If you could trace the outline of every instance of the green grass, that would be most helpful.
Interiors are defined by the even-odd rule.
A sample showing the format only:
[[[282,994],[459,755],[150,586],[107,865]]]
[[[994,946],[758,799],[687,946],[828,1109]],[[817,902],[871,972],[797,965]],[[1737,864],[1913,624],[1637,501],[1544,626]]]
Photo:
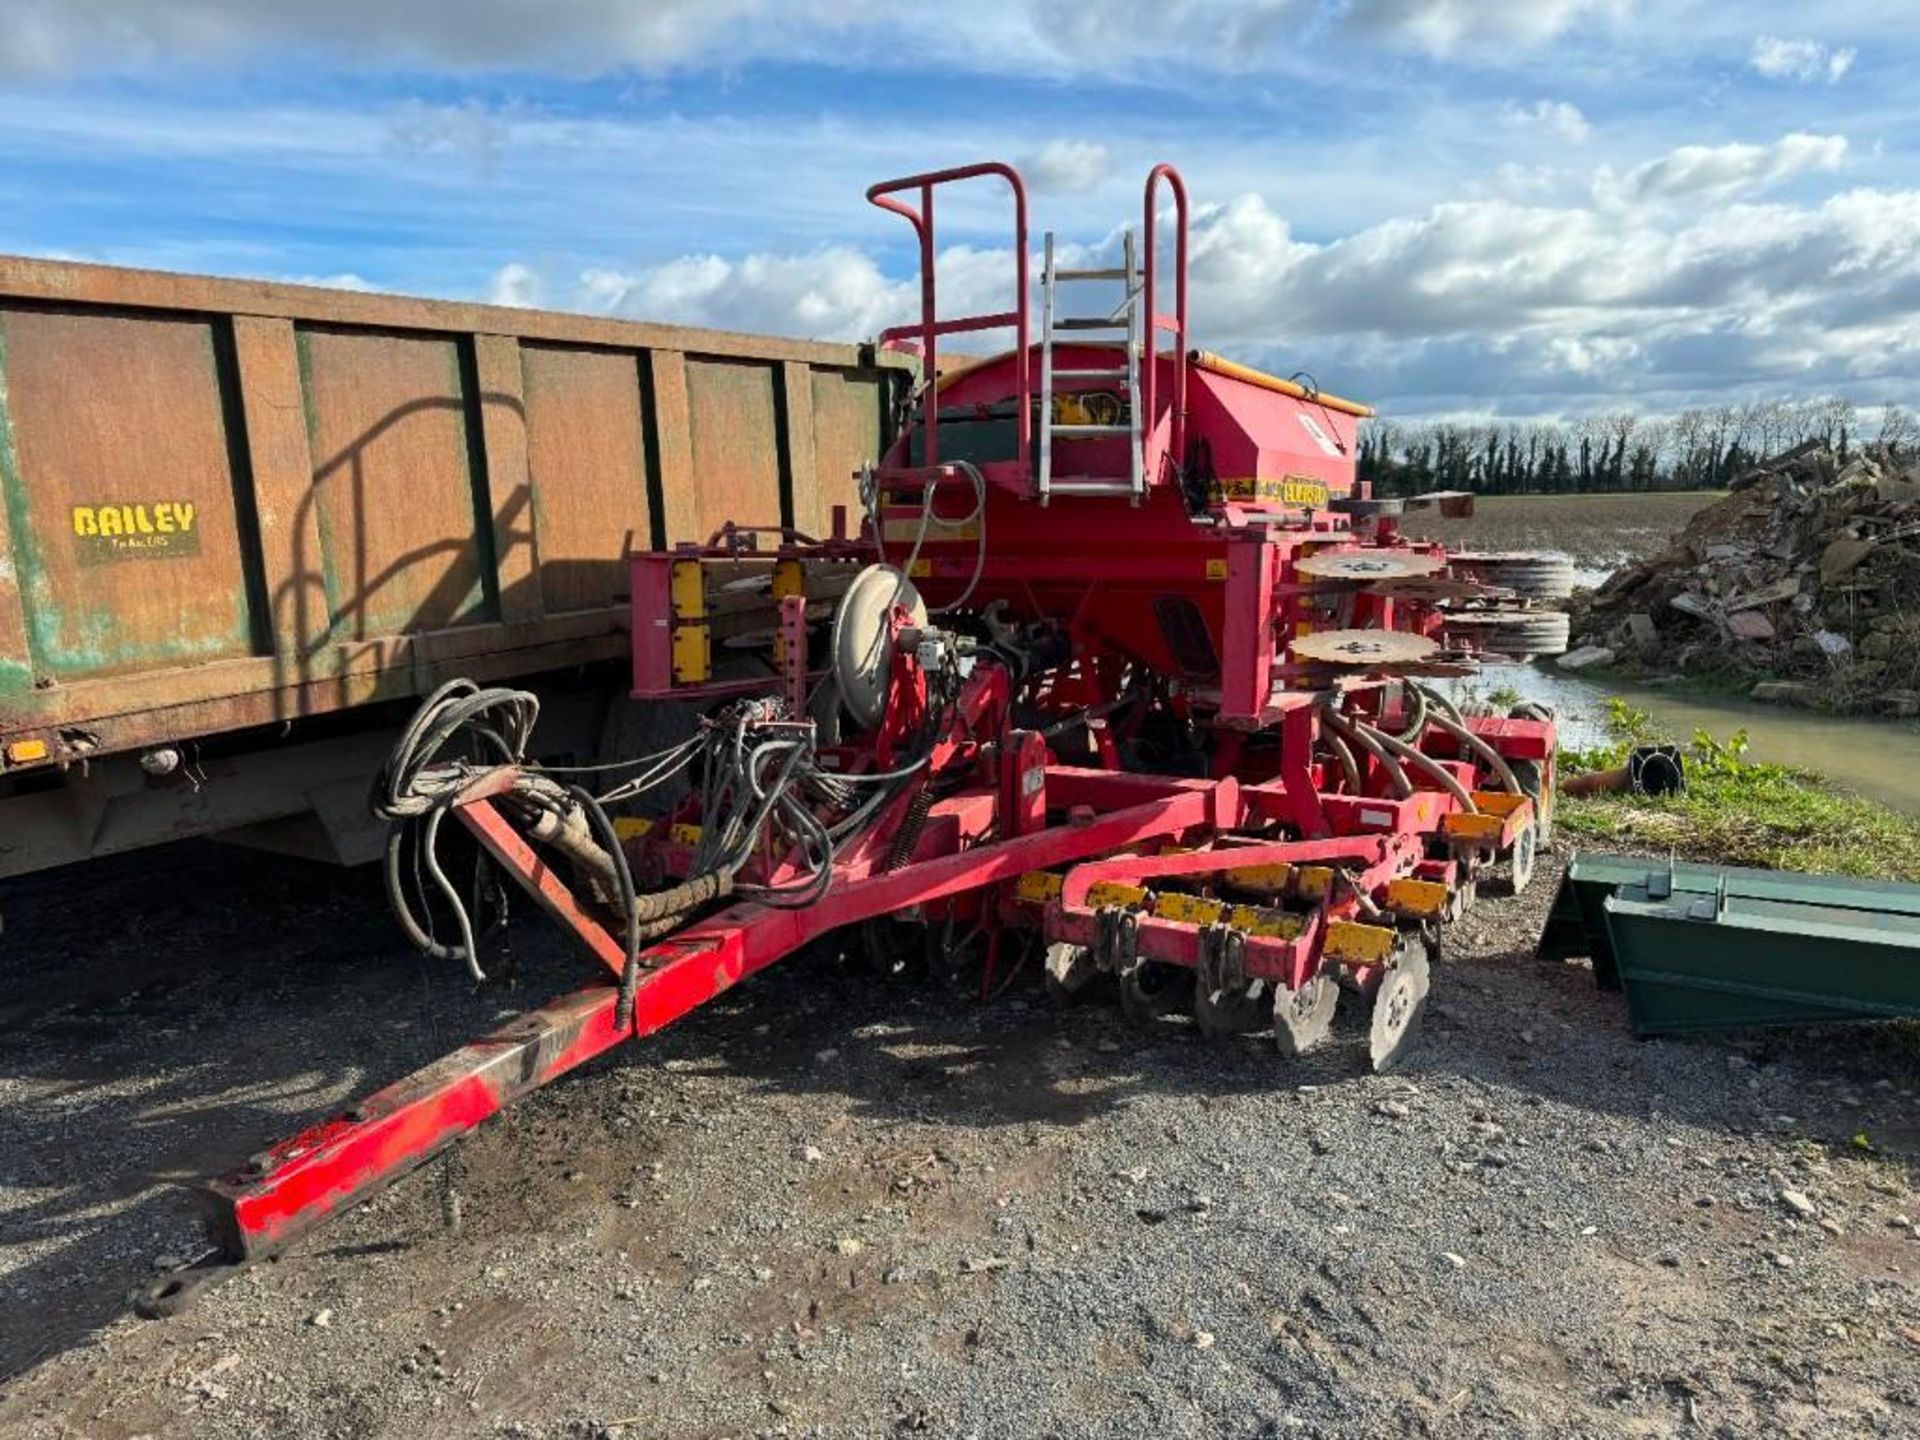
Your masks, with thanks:
[[[1832,789],[1819,777],[1780,766],[1754,765],[1739,775],[1691,774],[1686,795],[1657,799],[1620,795],[1562,798],[1555,819],[1558,831],[1579,841],[1675,852],[1683,858],[1746,866],[1849,875],[1920,883],[1920,822],[1869,800]]]
[[[1683,795],[1657,798],[1620,794],[1560,798],[1555,825],[1575,841],[1673,853],[1699,861],[1920,883],[1920,820],[1836,788],[1820,776],[1791,767],[1749,761],[1744,730],[1723,741],[1697,730],[1686,747],[1687,790]],[[1633,746],[1661,739],[1648,716],[1616,698],[1608,704],[1613,743],[1592,751],[1561,753],[1565,773],[1618,767]]]

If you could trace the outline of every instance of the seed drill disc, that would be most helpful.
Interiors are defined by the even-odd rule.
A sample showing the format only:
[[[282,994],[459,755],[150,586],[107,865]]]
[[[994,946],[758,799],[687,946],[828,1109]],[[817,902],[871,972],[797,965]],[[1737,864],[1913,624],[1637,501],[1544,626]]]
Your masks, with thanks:
[[[1367,669],[1426,661],[1438,653],[1440,646],[1428,638],[1406,632],[1386,630],[1335,630],[1316,633],[1294,639],[1290,648],[1295,659]]]
[[[1317,579],[1351,581],[1376,581],[1430,575],[1443,568],[1443,561],[1434,557],[1409,552],[1378,550],[1313,555],[1296,564],[1297,573]]]
[[[878,726],[884,711],[893,654],[889,618],[895,604],[905,608],[919,627],[928,624],[927,606],[910,579],[894,567],[875,564],[860,571],[843,596],[835,616],[831,640],[834,675],[845,709],[864,730]]]
[[[1512,593],[1495,587],[1468,580],[1435,575],[1390,578],[1368,586],[1362,593],[1406,602],[1435,604],[1453,601],[1504,598]]]

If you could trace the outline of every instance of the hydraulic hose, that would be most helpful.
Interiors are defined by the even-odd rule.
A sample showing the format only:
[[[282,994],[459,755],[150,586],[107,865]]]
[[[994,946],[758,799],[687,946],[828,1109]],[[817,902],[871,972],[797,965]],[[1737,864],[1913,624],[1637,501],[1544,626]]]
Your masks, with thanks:
[[[1434,779],[1459,802],[1463,809],[1469,813],[1479,813],[1471,794],[1448,769],[1438,761],[1395,737],[1362,722],[1355,722],[1360,731],[1375,738],[1398,758],[1418,767]]]
[[[1347,742],[1329,727],[1328,732],[1322,737],[1328,748],[1333,754],[1344,776],[1347,792],[1356,795],[1362,794],[1363,781],[1356,757]]]
[[[1335,735],[1368,754],[1381,764],[1398,798],[1404,798],[1411,794],[1414,788],[1404,769],[1393,755],[1359,726],[1340,714],[1331,701],[1322,705],[1321,719]]]
[[[1434,701],[1434,723],[1483,760],[1499,779],[1503,788],[1511,794],[1523,794],[1523,790],[1510,766],[1496,749],[1466,726],[1458,708],[1448,698],[1416,685],[1415,692]]]

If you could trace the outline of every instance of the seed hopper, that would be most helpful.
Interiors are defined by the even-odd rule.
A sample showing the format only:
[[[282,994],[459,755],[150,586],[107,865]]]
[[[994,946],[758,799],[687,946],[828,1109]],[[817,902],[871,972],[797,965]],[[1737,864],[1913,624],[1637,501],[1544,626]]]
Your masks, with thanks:
[[[739,517],[703,545],[632,557],[632,694],[688,719],[679,739],[613,773],[574,774],[533,763],[531,697],[457,681],[427,702],[381,778],[377,803],[393,822],[388,887],[404,928],[424,950],[483,974],[487,897],[506,876],[572,936],[599,972],[592,981],[276,1146],[203,1189],[215,1250],[200,1270],[164,1278],[144,1304],[165,1309],[220,1266],[260,1257],[430,1156],[528,1090],[665,1025],[770,964],[831,936],[884,970],[921,970],[964,994],[988,998],[1026,972],[1064,1001],[1103,989],[1142,1024],[1174,1017],[1223,1036],[1265,1032],[1289,1056],[1326,1044],[1341,1010],[1358,1021],[1374,1068],[1400,1061],[1416,1029],[1445,927],[1489,877],[1523,888],[1551,816],[1555,734],[1550,715],[1466,716],[1438,683],[1471,673],[1492,636],[1510,653],[1564,646],[1564,618],[1535,607],[1557,580],[1532,557],[1456,557],[1401,533],[1402,501],[1372,497],[1355,477],[1356,432],[1367,408],[1197,349],[1188,330],[1187,193],[1171,166],[1149,174],[1140,231],[1091,261],[1044,238],[1032,285],[1025,190],[1013,168],[988,163],[879,184],[867,198],[910,223],[921,256],[922,314],[881,343],[917,351],[924,380],[901,410],[896,441],[862,477],[863,509],[818,538]],[[1012,200],[1008,309],[952,316],[938,307],[935,196],[968,181],[999,186]],[[454,870],[457,834],[477,840],[487,878]],[[951,361],[948,341],[966,336],[993,358]]]

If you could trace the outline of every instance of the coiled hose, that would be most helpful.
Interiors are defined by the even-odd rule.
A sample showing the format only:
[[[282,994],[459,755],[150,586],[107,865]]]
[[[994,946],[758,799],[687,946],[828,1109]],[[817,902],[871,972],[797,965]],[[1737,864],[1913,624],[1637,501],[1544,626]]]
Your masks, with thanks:
[[[422,703],[376,780],[372,809],[390,824],[384,876],[389,902],[408,940],[430,957],[462,961],[478,984],[488,981],[478,957],[480,942],[468,905],[444,869],[439,844],[443,820],[476,783],[505,768],[514,771],[510,786],[496,797],[532,840],[562,853],[582,873],[588,887],[619,919],[624,948],[618,1022],[630,1022],[643,947],[684,924],[695,912],[738,891],[768,905],[804,906],[827,889],[839,848],[868,825],[926,766],[926,753],[893,771],[845,776],[818,766],[810,727],[788,723],[775,701],[747,700],[704,722],[699,733],[661,752],[606,766],[555,769],[534,764],[526,757],[540,707],[527,692],[481,686],[463,678],[442,686]],[[701,769],[702,837],[685,880],[641,895],[606,806],[649,791],[697,764]],[[802,874],[781,886],[740,884],[738,874],[756,853],[773,847],[796,857]],[[431,885],[451,912],[459,941],[440,942],[417,901]],[[554,775],[586,772],[637,771],[600,795]],[[819,817],[814,801],[846,813],[831,824]],[[408,853],[416,873],[412,893],[407,883]]]

